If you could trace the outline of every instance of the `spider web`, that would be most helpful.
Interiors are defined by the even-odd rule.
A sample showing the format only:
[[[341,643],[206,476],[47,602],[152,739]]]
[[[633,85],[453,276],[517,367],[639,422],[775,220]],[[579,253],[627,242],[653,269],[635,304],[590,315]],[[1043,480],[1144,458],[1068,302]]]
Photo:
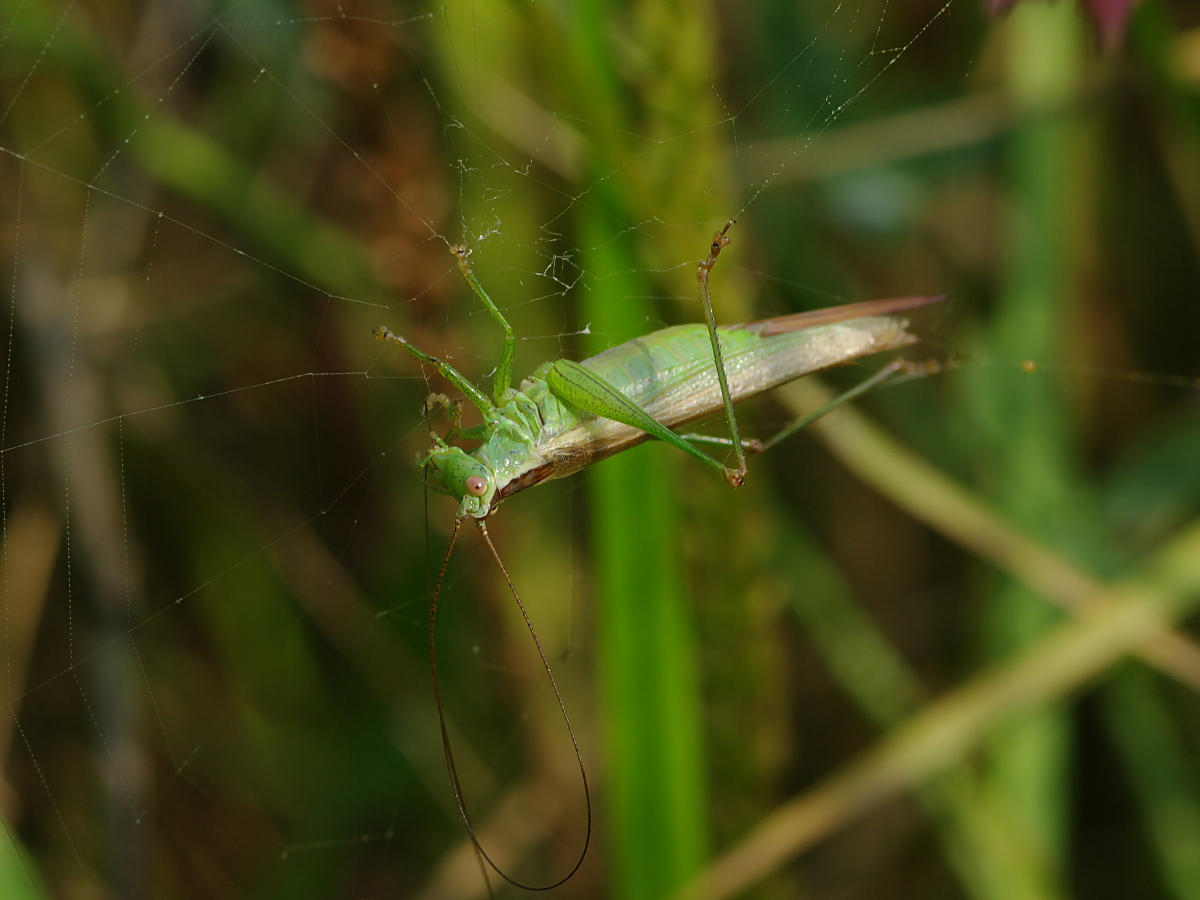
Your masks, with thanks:
[[[711,231],[736,217],[735,244],[714,275],[720,321],[851,299],[954,288],[955,268],[908,239],[930,188],[893,160],[986,141],[1001,126],[987,102],[955,100],[977,63],[946,35],[983,30],[974,10],[864,2],[721,13],[720,19],[645,5],[593,24],[551,4],[453,4],[431,10],[376,2],[244,3],[42,4],[25,0],[0,22],[0,164],[9,315],[0,456],[4,547],[5,820],[11,845],[26,847],[28,885],[119,894],[389,896],[414,893],[463,836],[445,779],[423,656],[429,585],[453,510],[423,493],[412,459],[429,445],[422,400],[449,386],[369,337],[380,322],[487,386],[500,349],[500,329],[467,291],[447,248],[466,242],[475,270],[518,334],[518,377],[548,358],[585,355],[620,338],[582,299],[619,280],[640,285],[645,331],[698,318],[693,277]],[[547,697],[493,570],[464,550],[470,562],[451,569],[442,611],[448,703],[472,790],[513,806],[512,821],[546,832],[556,820],[527,813],[547,798],[503,793],[530,764],[561,766],[531,734],[557,722],[498,700],[488,680],[499,673]],[[572,550],[580,488],[573,483],[513,505],[503,548],[552,656],[572,647],[589,572]],[[868,131],[929,72],[947,73],[945,127],[885,127],[912,140],[857,159]],[[586,667],[566,662],[564,684],[587,720]],[[458,871],[464,895],[481,891],[470,857]]]

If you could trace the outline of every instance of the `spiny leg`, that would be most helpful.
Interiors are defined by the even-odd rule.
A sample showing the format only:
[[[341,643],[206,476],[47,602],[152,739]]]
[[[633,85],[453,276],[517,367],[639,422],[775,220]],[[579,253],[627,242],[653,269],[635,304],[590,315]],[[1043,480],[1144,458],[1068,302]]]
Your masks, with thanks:
[[[720,475],[732,486],[741,486],[746,470],[744,444],[739,435],[709,292],[708,277],[721,249],[730,242],[725,232],[735,223],[731,219],[722,231],[714,233],[708,257],[699,263],[697,277],[702,296],[708,330],[712,343],[715,364],[724,407],[731,433],[729,444],[735,448],[738,465],[736,469],[730,468],[697,448],[689,439],[670,430],[602,377],[585,366],[569,360],[557,360],[546,374],[547,384],[556,396],[590,413],[638,428],[690,455]]]
[[[402,336],[394,334],[385,326],[380,325],[373,329],[373,333],[380,342],[391,341],[399,344],[411,355],[423,363],[433,366],[460,391],[487,417],[495,412],[495,407],[491,400],[471,382],[448,363],[421,350]]]
[[[456,245],[450,248],[456,258],[461,272],[475,294],[489,311],[505,332],[505,340],[500,360],[494,377],[493,394],[497,405],[503,405],[511,388],[511,378],[515,353],[516,340],[514,331],[504,316],[483,288],[475,274],[469,260],[470,249],[464,245]]]
[[[709,282],[709,275],[721,250],[731,242],[727,233],[736,220],[729,220],[721,231],[714,233],[708,256],[698,265],[697,278],[707,327],[712,345],[714,360],[726,416],[737,463],[736,469],[725,468],[724,473],[727,481],[734,486],[741,486],[747,470],[743,445],[740,437],[725,369],[712,303]]]
[[[378,326],[373,331],[378,340],[400,343],[405,350],[422,362],[433,366],[467,396],[471,401],[486,417],[493,412],[496,405],[503,405],[509,398],[516,343],[515,333],[499,309],[488,295],[475,275],[469,261],[470,250],[464,245],[456,245],[450,248],[457,260],[459,269],[475,294],[502,328],[505,334],[504,344],[493,382],[494,404],[472,383],[446,362],[423,351],[413,345],[402,336],[394,334],[385,326]]]
[[[461,425],[462,413],[462,400],[453,400],[444,394],[435,392],[428,395],[423,403],[422,415],[429,424],[432,433],[432,418],[439,408],[444,411],[449,427],[443,441],[447,443],[453,442],[459,433]]]

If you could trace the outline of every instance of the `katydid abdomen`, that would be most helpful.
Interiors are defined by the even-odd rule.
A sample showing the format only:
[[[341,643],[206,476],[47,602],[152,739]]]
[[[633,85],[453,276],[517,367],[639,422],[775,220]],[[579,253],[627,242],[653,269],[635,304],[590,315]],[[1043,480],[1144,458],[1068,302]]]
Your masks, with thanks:
[[[931,303],[941,298],[920,296],[874,301],[718,328],[731,396],[734,402],[771,389],[799,377],[867,355],[909,345],[917,339],[906,330],[908,321],[885,314]],[[703,323],[671,327],[626,342],[579,363],[663,426],[671,430],[722,410],[722,399],[707,329]],[[526,465],[498,488],[498,500],[546,479],[562,477],[652,437],[643,427],[581,410],[544,381],[557,362],[541,367],[521,388],[538,405],[544,424]]]

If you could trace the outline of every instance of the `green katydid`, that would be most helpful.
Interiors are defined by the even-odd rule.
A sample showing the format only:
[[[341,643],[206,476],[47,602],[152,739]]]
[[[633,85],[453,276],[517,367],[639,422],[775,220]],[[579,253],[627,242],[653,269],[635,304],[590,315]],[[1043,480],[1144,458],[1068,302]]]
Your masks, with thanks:
[[[791,424],[766,442],[740,439],[732,404],[818,370],[915,342],[905,319],[890,315],[941,300],[942,296],[911,296],[851,304],[736,325],[715,325],[708,279],[719,252],[728,244],[731,222],[714,235],[707,258],[699,263],[697,274],[706,323],[669,327],[616,346],[580,363],[564,359],[542,364],[514,390],[511,379],[516,343],[514,331],[473,272],[466,246],[451,247],[464,278],[506,334],[490,397],[448,363],[426,353],[382,326],[374,331],[380,341],[395,341],[420,361],[435,368],[482,413],[482,425],[459,430],[457,406],[440,394],[429,398],[449,407],[451,426],[445,438],[433,434],[434,446],[422,462],[428,485],[459,500],[453,531],[434,591],[430,613],[430,660],[447,764],[458,807],[477,851],[501,877],[522,888],[490,859],[477,840],[463,800],[440,701],[433,627],[442,579],[463,521],[474,520],[506,579],[535,642],[575,748],[587,810],[587,833],[577,862],[563,878],[538,890],[553,888],[567,881],[583,862],[591,837],[591,801],[582,756],[550,667],[515,588],[487,533],[486,520],[504,499],[542,481],[565,476],[654,437],[689,454],[738,487],[746,474],[745,453],[765,450],[843,402],[907,368],[899,359],[818,411]],[[679,433],[674,429],[723,410],[731,433],[729,439]],[[731,446],[737,466],[730,468],[698,448],[700,442]],[[479,446],[469,451],[452,444],[455,439],[478,440]]]

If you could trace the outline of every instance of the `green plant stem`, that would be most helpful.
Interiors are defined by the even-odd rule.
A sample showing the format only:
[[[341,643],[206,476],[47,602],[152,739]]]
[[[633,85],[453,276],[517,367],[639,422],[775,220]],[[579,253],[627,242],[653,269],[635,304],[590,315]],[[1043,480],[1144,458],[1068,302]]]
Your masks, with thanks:
[[[590,477],[592,544],[597,586],[597,651],[603,721],[607,807],[605,827],[612,868],[611,891],[624,900],[655,900],[669,893],[699,868],[707,853],[707,818],[699,668],[679,540],[682,523],[674,477],[679,460],[665,448],[655,447],[624,454],[598,465]],[[629,198],[604,177],[619,166],[627,152],[614,137],[631,131],[620,90],[607,63],[608,4],[595,0],[578,4],[572,35],[580,67],[575,72],[581,103],[590,121],[607,124],[592,146],[591,173],[598,180],[578,218],[584,270],[597,277],[583,296],[583,316],[592,328],[584,349],[589,355],[644,332],[646,322],[657,314],[626,234],[613,231],[614,223],[637,221]]]

